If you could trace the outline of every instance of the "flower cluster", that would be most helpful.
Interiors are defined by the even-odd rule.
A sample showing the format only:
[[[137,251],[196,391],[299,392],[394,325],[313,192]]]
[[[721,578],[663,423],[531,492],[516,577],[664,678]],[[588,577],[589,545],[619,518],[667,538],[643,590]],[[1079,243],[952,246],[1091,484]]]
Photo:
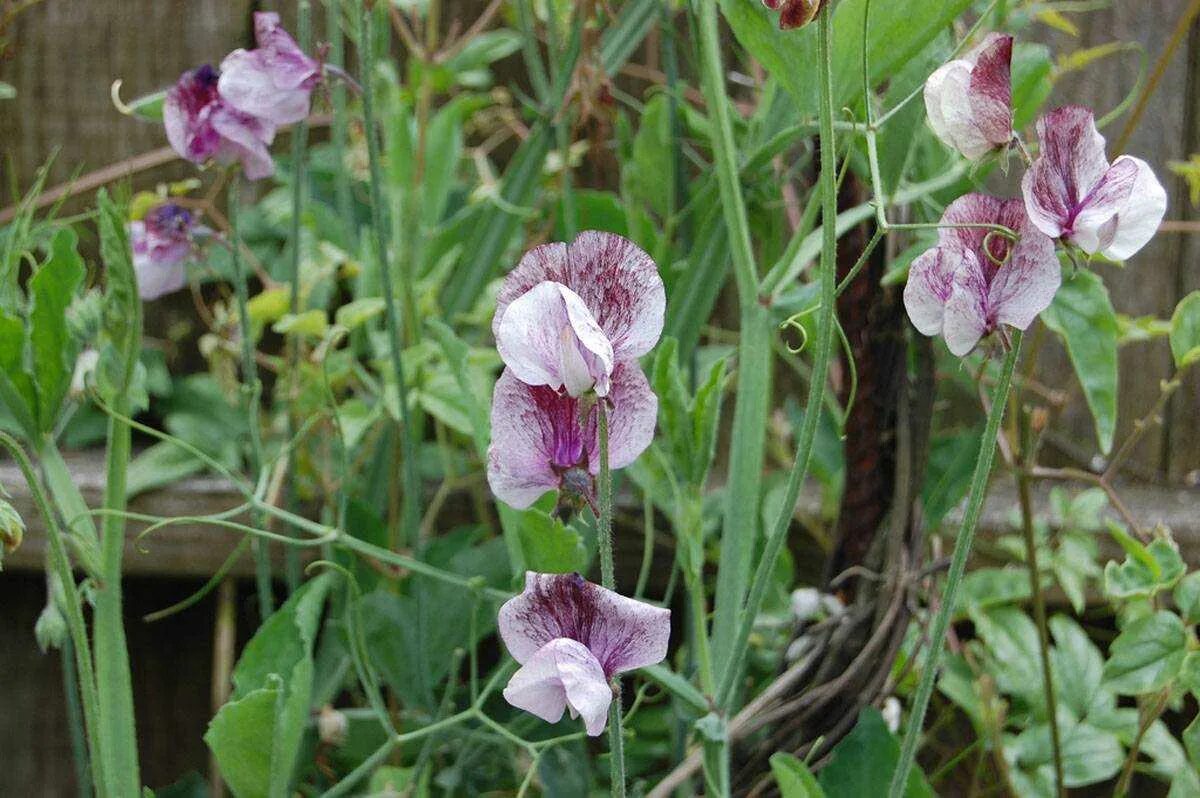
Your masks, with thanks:
[[[594,479],[605,455],[612,469],[630,465],[653,440],[658,402],[636,360],[655,346],[663,328],[666,294],[656,266],[646,253],[619,235],[588,231],[569,244],[551,243],[531,249],[503,282],[492,327],[505,368],[495,386],[491,416],[492,438],[488,454],[488,481],[497,498],[516,508],[526,508],[549,491],[560,490],[560,500],[596,505]],[[521,666],[503,692],[510,704],[554,723],[568,710],[572,717],[581,716],[589,736],[603,732],[614,693],[608,681],[619,673],[661,662],[667,651],[670,612],[589,583],[577,574],[527,574],[525,591],[500,609],[499,630],[508,650]],[[601,451],[599,432],[601,406],[609,422],[608,452]]]
[[[184,73],[165,99],[162,117],[169,142],[180,156],[200,165],[211,161],[224,164],[239,162],[247,178],[253,180],[273,175],[274,165],[268,149],[279,127],[303,120],[309,113],[312,92],[325,75],[324,65],[304,53],[281,26],[278,13],[258,12],[253,15],[257,48],[235,50],[222,61],[219,71],[207,64]]]
[[[913,261],[903,298],[912,323],[923,335],[942,335],[953,355],[969,354],[982,337],[996,331],[1004,340],[1006,327],[1024,330],[1051,304],[1062,277],[1054,242],[1117,260],[1129,259],[1152,238],[1166,211],[1166,193],[1146,162],[1126,155],[1109,162],[1091,110],[1071,105],[1045,114],[1036,122],[1040,149],[1022,179],[1022,199],[1002,199],[981,194],[968,194],[948,206],[941,220],[937,245]],[[938,139],[972,161],[1006,149],[1014,140],[1011,83],[1012,36],[991,33],[974,53],[941,66],[927,81],[924,92],[929,123]]]

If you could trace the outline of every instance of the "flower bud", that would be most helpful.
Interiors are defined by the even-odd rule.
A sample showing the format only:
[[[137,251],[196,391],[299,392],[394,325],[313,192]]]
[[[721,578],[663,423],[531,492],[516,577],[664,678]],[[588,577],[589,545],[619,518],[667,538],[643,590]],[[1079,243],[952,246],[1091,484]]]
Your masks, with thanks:
[[[779,26],[781,30],[795,29],[805,26],[815,19],[817,15],[825,4],[826,0],[763,0],[763,4],[771,11],[780,10]]]
[[[345,743],[348,733],[348,719],[345,714],[334,709],[330,705],[326,705],[321,708],[317,718],[317,726],[319,737],[322,743],[337,747]]]
[[[0,498],[0,554],[9,554],[16,550],[22,542],[25,529],[23,521],[13,506],[6,500]]]
[[[53,599],[49,599],[35,623],[35,637],[41,652],[46,653],[52,649],[60,649],[66,639],[68,632],[67,622]]]

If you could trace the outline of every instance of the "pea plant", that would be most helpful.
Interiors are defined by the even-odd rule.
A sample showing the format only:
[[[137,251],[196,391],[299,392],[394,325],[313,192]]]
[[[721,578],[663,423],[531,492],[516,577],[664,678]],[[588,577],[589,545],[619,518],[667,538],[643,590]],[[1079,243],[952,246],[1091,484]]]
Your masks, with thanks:
[[[64,216],[42,173],[17,204],[0,240],[0,443],[24,475],[47,537],[47,603],[35,629],[40,646],[62,650],[78,715],[77,782],[95,795],[504,795],[1063,796],[1077,788],[1200,796],[1200,581],[1168,528],[1145,525],[1123,497],[1122,468],[1200,358],[1200,290],[1181,298],[1171,318],[1132,318],[1116,311],[1103,278],[1112,262],[1134,269],[1168,213],[1161,165],[1123,151],[1162,75],[1137,42],[1055,56],[1037,38],[1092,4],[956,0],[491,1],[459,20],[438,0],[300,0],[285,11],[253,14],[254,46],[192,68],[162,92],[127,101],[113,84],[115,110],[156,126],[193,176],[156,187],[138,178],[101,188],[83,214]],[[252,558],[258,625],[215,691],[225,699],[207,726],[212,773],[147,787],[140,775],[127,624],[161,623],[213,600],[241,558]],[[235,541],[224,564],[198,592],[139,621],[122,607],[122,566],[186,523]],[[1176,372],[1126,439],[1115,436],[1119,348],[1148,339],[1170,351]],[[241,497],[221,512],[167,518],[131,510],[130,498],[204,473]],[[1063,74],[1140,55],[1137,85],[1117,108],[1096,110],[1054,92]],[[1099,458],[1068,465],[1044,451],[1070,402],[1087,404]],[[61,451],[103,445],[107,478],[101,506],[86,503]],[[976,537],[989,485],[1010,480],[1018,500],[1007,528]],[[146,310],[186,292],[194,319],[160,338]],[[1074,372],[1043,385],[1036,362],[1046,346],[1065,346]],[[25,523],[0,493],[0,540],[6,553],[21,545]],[[163,352],[195,352],[191,374]]]

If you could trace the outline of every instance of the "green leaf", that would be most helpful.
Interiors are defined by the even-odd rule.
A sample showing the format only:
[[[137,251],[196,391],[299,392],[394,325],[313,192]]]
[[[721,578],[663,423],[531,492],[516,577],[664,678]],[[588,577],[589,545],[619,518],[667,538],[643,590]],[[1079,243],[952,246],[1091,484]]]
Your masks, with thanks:
[[[1193,291],[1179,302],[1172,316],[1169,340],[1176,366],[1181,369],[1200,360],[1200,291]]]
[[[163,108],[167,92],[165,89],[139,97],[126,104],[126,109],[131,115],[148,121],[161,123],[163,118]]]
[[[1056,644],[1051,651],[1052,672],[1059,702],[1072,712],[1077,721],[1088,717],[1094,707],[1111,705],[1111,694],[1102,688],[1104,657],[1080,625],[1068,616],[1056,615],[1048,622]]]
[[[1001,606],[982,611],[972,611],[970,617],[975,624],[977,633],[986,644],[990,664],[988,670],[994,674],[997,684],[1003,692],[1021,697],[1032,706],[1044,709],[1037,628],[1031,618],[1021,609],[1011,606]]]
[[[102,189],[97,193],[98,221],[101,254],[105,267],[105,290],[102,329],[111,347],[111,355],[116,357],[116,367],[112,388],[119,397],[132,384],[140,350],[142,310],[126,227],[126,214],[109,197],[106,191]]]
[[[352,330],[381,315],[385,309],[384,300],[380,297],[366,297],[349,302],[336,310],[335,319],[337,324],[346,328]]]
[[[41,431],[48,432],[54,428],[62,402],[69,388],[78,348],[67,327],[66,312],[84,278],[85,266],[77,251],[77,236],[71,228],[61,228],[51,243],[49,258],[34,274],[29,283],[30,306],[29,311],[29,337],[31,356],[38,395],[38,421]]]
[[[272,330],[277,333],[287,335],[291,334],[311,338],[322,338],[328,329],[328,320],[324,310],[315,308],[298,314],[286,314],[272,325]]]
[[[1200,716],[1197,716],[1185,729],[1182,736],[1185,748],[1189,759],[1194,768],[1200,770]]]
[[[273,739],[276,720],[276,706],[281,688],[277,681],[274,686],[256,690],[223,706],[210,723],[204,737],[218,764],[222,777],[237,798],[264,798],[269,794],[272,751],[269,741]]]
[[[1065,786],[1075,788],[1104,781],[1115,775],[1121,768],[1125,752],[1117,736],[1110,731],[1060,716],[1060,732]],[[1018,754],[1018,760],[1025,770],[1035,770],[1052,763],[1049,724],[1041,723],[1024,731],[1013,744]]]
[[[0,308],[0,402],[23,429],[30,440],[36,439],[39,431],[37,420],[37,393],[33,378],[27,366],[28,342],[23,321],[19,318],[7,315]]]
[[[1159,536],[1144,548],[1145,556],[1132,552],[1120,565],[1110,560],[1104,568],[1105,594],[1118,599],[1125,599],[1137,596],[1150,597],[1163,590],[1170,590],[1183,575],[1186,569],[1176,544],[1165,538]]]
[[[1104,668],[1105,685],[1120,694],[1135,695],[1153,692],[1164,687],[1178,675],[1186,652],[1187,637],[1183,623],[1176,614],[1161,610],[1131,622],[1111,644],[1110,657]]]
[[[1117,357],[1119,327],[1106,286],[1096,273],[1080,270],[1072,279],[1064,281],[1051,305],[1041,316],[1047,326],[1062,338],[1094,419],[1095,432],[1102,454],[1111,452],[1117,417],[1118,364]]]
[[[641,675],[654,682],[682,701],[698,714],[707,713],[711,708],[709,702],[699,690],[687,679],[663,665],[651,665],[638,671]]]
[[[1183,688],[1193,693],[1193,695],[1200,697],[1200,651],[1189,651],[1185,657],[1180,672],[1180,683]]]
[[[1023,602],[1031,596],[1029,573],[1025,567],[1007,566],[1002,568],[988,567],[975,569],[964,576],[955,615],[961,615],[970,608],[981,610],[993,607]]]
[[[641,116],[637,135],[633,139],[631,159],[625,163],[622,173],[629,193],[664,220],[670,215],[669,200],[673,182],[670,106],[670,100],[664,92],[654,95],[646,105]]]
[[[784,752],[778,752],[770,757],[770,763],[773,774],[779,787],[782,798],[826,798],[825,792],[806,765],[792,754]]]
[[[820,772],[819,783],[829,798],[858,798],[887,795],[890,781],[899,759],[899,743],[889,731],[880,712],[873,707],[866,707],[860,713],[855,727],[831,752],[829,762]],[[933,798],[934,794],[920,769],[914,766],[909,775],[904,795],[908,798]]]
[[[1185,622],[1189,624],[1200,623],[1200,570],[1187,574],[1176,586],[1173,594],[1176,605]]]
[[[588,554],[579,532],[564,525],[561,520],[533,507],[519,514],[520,535],[526,567],[530,570],[542,573],[562,573],[581,572],[586,570]]]
[[[981,430],[972,430],[967,432],[934,438],[930,447],[928,473],[922,492],[922,500],[925,522],[929,529],[936,529],[946,516],[966,495],[969,490],[973,466],[979,450]]]
[[[183,448],[171,442],[161,441],[144,450],[130,461],[127,472],[127,496],[131,498],[144,492],[168,485],[203,471],[206,467],[204,462]]]

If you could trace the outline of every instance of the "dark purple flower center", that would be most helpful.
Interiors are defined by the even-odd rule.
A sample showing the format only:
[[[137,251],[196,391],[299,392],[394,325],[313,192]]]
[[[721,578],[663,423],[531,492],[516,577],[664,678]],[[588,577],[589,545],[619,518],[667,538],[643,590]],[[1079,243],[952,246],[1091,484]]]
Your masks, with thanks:
[[[177,85],[175,92],[179,102],[189,117],[193,117],[211,103],[220,102],[220,97],[217,88],[219,77],[218,71],[209,64],[205,64],[185,74]]]
[[[175,203],[164,203],[150,210],[143,219],[148,234],[166,239],[185,239],[189,237],[193,223],[193,215],[189,210]]]

